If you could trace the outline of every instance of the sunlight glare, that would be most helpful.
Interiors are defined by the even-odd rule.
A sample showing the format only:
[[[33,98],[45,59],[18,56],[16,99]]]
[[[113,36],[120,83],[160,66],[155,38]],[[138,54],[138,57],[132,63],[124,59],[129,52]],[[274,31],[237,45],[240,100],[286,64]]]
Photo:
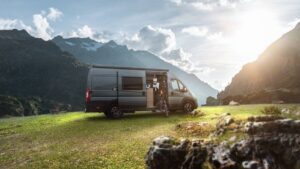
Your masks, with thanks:
[[[258,55],[262,53],[264,49],[280,36],[281,32],[279,28],[280,28],[278,20],[275,14],[270,11],[266,10],[255,10],[238,16],[238,22],[240,23],[237,27],[236,33],[234,34],[231,42],[231,46],[236,55],[243,57],[241,59],[248,62],[257,59]]]

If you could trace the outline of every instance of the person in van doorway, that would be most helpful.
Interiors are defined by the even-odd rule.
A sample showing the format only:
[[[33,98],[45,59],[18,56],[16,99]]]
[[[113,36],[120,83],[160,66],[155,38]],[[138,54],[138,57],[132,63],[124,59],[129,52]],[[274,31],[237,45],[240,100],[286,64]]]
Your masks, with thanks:
[[[161,84],[160,88],[159,89],[159,107],[161,112],[165,113],[165,114],[168,118],[169,112],[167,101],[167,88],[166,84],[167,85],[165,80],[163,76],[160,80]]]
[[[169,114],[167,102],[166,92],[166,83],[163,77],[158,77],[155,75],[153,79],[153,86],[155,95],[155,99],[157,110],[166,114],[167,117]]]

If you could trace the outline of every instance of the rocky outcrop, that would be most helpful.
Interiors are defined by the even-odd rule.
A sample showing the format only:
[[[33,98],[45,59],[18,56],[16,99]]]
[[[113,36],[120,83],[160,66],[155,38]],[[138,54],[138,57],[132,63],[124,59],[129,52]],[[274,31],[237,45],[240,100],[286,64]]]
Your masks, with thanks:
[[[300,120],[283,119],[279,117],[267,116],[250,117],[244,127],[244,131],[248,133],[249,138],[237,141],[230,145],[226,141],[219,144],[218,143],[198,141],[192,141],[185,139],[179,141],[173,138],[167,137],[160,137],[155,139],[146,156],[146,164],[149,169],[201,169],[209,166],[214,169],[238,169],[242,168],[247,169],[300,169]],[[229,125],[231,120],[223,120],[225,123],[219,124],[220,128]],[[228,118],[228,114],[222,117],[224,119]]]
[[[215,169],[238,169],[242,168],[247,169],[299,169],[300,165],[300,134],[292,135],[265,136],[261,137],[257,136],[248,139],[242,140],[229,147],[226,143],[218,145],[210,144],[205,144],[198,141],[182,140],[180,142],[168,137],[161,137],[156,139],[146,155],[146,164],[149,169],[202,169],[205,163]]]
[[[149,169],[196,169],[204,163],[206,159],[207,153],[206,148],[202,147],[200,141],[192,141],[185,139],[178,141],[173,138],[162,136],[154,139],[153,144],[150,148],[146,156],[146,164]]]

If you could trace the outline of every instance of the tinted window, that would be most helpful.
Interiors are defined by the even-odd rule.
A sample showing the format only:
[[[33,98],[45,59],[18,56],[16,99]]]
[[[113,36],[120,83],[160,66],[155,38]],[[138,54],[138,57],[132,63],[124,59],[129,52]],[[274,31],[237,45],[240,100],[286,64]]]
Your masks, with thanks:
[[[117,87],[116,84],[116,76],[93,76],[92,81],[92,89],[95,90],[113,90],[111,89]]]
[[[142,77],[122,77],[122,89],[125,90],[143,90],[143,81]]]
[[[174,90],[178,90],[179,92],[179,88],[178,85],[177,80],[171,80],[172,89]]]

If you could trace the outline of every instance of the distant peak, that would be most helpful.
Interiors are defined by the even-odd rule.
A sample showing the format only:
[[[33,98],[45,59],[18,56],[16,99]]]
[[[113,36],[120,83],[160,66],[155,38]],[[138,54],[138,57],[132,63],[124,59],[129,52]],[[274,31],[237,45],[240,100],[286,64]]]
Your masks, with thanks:
[[[105,43],[105,46],[110,46],[108,47],[114,48],[118,46],[118,45],[115,41],[111,40],[109,42]]]
[[[65,39],[60,35],[59,35],[55,37],[54,36],[53,40],[60,40]]]
[[[21,30],[14,29],[12,30],[0,30],[0,38],[7,39],[14,39],[23,40],[31,38],[33,38],[27,31],[23,29]]]
[[[117,43],[113,40],[110,40],[110,41],[106,43],[110,45],[115,45],[116,47]]]

